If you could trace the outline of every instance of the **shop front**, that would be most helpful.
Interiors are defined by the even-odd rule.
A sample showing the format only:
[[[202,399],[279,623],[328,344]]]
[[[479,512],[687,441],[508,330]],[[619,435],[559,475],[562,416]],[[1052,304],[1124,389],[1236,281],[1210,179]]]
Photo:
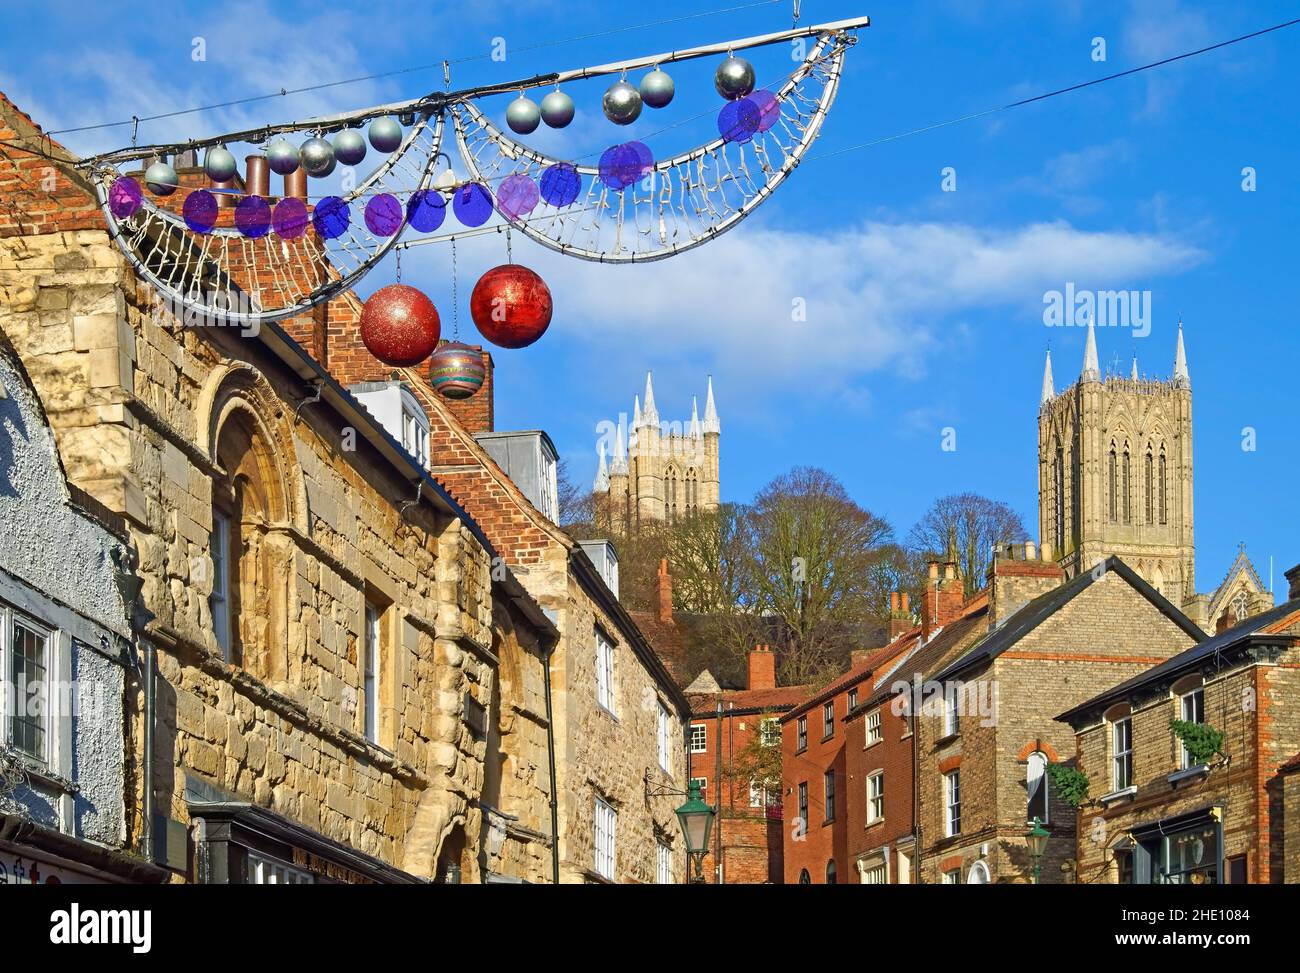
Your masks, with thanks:
[[[1121,850],[1121,882],[1125,884],[1223,884],[1223,830],[1219,808],[1209,808],[1138,827],[1133,830],[1131,843]]]

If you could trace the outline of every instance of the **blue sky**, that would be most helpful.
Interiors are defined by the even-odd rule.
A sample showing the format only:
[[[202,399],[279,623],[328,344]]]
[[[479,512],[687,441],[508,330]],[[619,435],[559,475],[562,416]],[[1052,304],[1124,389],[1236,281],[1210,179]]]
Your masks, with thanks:
[[[1101,362],[1165,377],[1172,369],[1176,323],[1182,313],[1194,386],[1198,588],[1216,585],[1243,541],[1266,579],[1300,561],[1300,526],[1289,505],[1295,471],[1296,248],[1300,28],[1027,107],[842,154],[837,150],[1100,76],[1300,16],[1298,3],[1084,2],[803,0],[804,24],[868,13],[874,20],[849,58],[839,98],[809,159],[753,218],[717,242],[676,259],[634,269],[580,264],[516,240],[514,258],[543,272],[555,291],[556,322],[532,349],[496,354],[498,427],[547,428],[579,479],[593,475],[598,423],[619,418],[652,369],[662,419],[684,418],[713,373],[722,425],[723,498],[745,501],[770,478],[796,464],[819,464],[840,476],[857,500],[905,531],[936,495],[970,489],[1008,501],[1035,527],[1036,421],[1044,351],[1051,343],[1058,389],[1076,377],[1083,353],[1083,329],[1044,327],[1043,294],[1066,287],[1151,291],[1150,335],[1119,327],[1100,331]],[[482,58],[453,68],[458,87],[787,28],[792,4],[783,2],[529,50],[532,45],[735,5],[737,0],[632,7],[583,2],[315,4],[237,2],[173,3],[157,18],[123,2],[30,4],[0,37],[0,87],[49,129],[83,125],[474,55],[505,37],[506,63]],[[402,98],[441,87],[440,71],[431,70],[144,125],[141,141],[187,137]],[[580,110],[574,125],[540,144],[560,155],[581,156],[628,137],[599,117],[600,81],[570,87]],[[714,105],[709,63],[673,67],[679,97],[669,109],[633,128],[638,137]],[[450,320],[449,254],[428,246],[402,268],[404,280],[425,288]],[[483,238],[463,244],[461,299],[480,271],[505,259],[500,240]],[[658,154],[682,151],[709,138],[708,119],[648,139]],[[86,153],[129,143],[128,128],[65,136],[72,149]],[[754,56],[761,78],[775,73],[784,51]],[[386,266],[362,283],[362,296],[392,279]],[[1256,169],[1257,191],[1242,192],[1242,168]],[[791,321],[793,299],[807,302],[807,321]],[[193,38],[205,38],[207,61],[192,60]],[[943,169],[955,169],[957,192],[942,191]],[[956,429],[957,450],[942,450],[944,428]],[[1243,428],[1256,430],[1257,449],[1242,450]],[[1095,37],[1106,39],[1106,62],[1093,61]]]

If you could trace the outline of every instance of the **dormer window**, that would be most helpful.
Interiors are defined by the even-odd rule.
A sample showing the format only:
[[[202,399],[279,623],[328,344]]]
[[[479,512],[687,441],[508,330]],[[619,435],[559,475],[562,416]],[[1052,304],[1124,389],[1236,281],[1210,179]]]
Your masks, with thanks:
[[[428,419],[422,411],[404,400],[402,406],[402,445],[422,466],[427,467],[429,460],[429,430]]]

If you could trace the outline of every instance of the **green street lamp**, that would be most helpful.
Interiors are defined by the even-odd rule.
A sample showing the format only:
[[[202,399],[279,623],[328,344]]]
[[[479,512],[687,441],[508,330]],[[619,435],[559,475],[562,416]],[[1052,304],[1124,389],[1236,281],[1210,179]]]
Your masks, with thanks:
[[[676,812],[684,837],[689,858],[694,864],[694,877],[689,881],[701,884],[704,880],[702,869],[703,858],[709,849],[709,840],[715,815],[714,809],[702,800],[700,785],[692,781],[689,786],[688,799]]]
[[[1050,832],[1043,828],[1042,823],[1039,818],[1035,817],[1032,822],[1032,827],[1026,836],[1029,853],[1033,862],[1034,870],[1034,884],[1040,884],[1041,868],[1041,862],[1045,853],[1047,842],[1050,837]]]

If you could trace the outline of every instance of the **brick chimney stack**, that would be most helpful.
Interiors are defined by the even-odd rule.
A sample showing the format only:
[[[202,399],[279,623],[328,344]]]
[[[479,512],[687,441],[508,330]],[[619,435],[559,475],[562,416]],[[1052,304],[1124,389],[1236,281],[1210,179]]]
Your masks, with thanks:
[[[748,689],[771,689],[776,687],[775,662],[775,655],[768,645],[756,645],[749,655],[748,666]]]
[[[659,622],[669,623],[673,620],[672,597],[672,582],[667,558],[661,560],[657,575],[657,612]]]
[[[909,602],[909,595],[905,592],[893,591],[890,596],[890,613],[888,623],[888,641],[893,642],[913,626]]]
[[[936,630],[958,617],[965,600],[963,584],[955,562],[949,558],[933,555],[927,561],[928,575],[923,599],[921,624],[924,639],[928,640]]]
[[[1294,600],[1300,598],[1300,565],[1295,566],[1283,574],[1289,585],[1288,600]]]
[[[996,627],[1035,598],[1052,590],[1065,581],[1064,572],[1056,562],[1039,560],[1033,542],[1021,544],[1006,544],[996,551],[988,573],[990,598],[989,611],[991,625]]]

